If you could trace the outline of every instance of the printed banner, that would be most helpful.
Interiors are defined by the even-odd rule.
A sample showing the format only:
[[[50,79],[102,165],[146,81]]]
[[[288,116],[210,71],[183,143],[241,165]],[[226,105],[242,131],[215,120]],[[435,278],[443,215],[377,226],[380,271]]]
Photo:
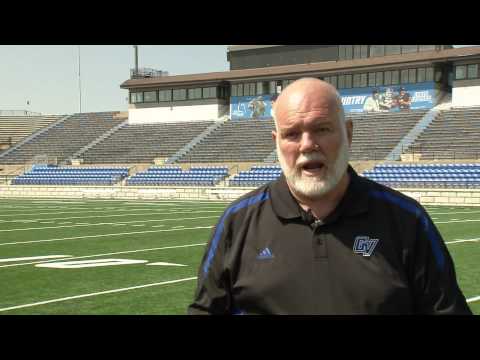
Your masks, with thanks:
[[[434,81],[414,84],[371,87],[339,90],[344,108],[345,112],[395,112],[404,110],[427,109],[434,107],[437,103],[437,97],[440,91],[436,87]],[[233,120],[246,119],[268,119],[272,117],[272,95],[260,95],[258,96],[244,96],[240,97],[232,96],[230,99],[230,118]]]
[[[258,96],[244,96],[240,97],[232,96],[230,99],[230,117],[232,120],[247,119],[268,119],[272,118],[272,110],[271,101],[272,95],[260,95]]]
[[[436,90],[434,82],[425,82],[416,84],[383,86],[373,88],[373,87],[350,89],[343,89],[339,91],[341,96],[345,112],[392,112],[413,109],[428,109],[434,107],[436,104],[438,90]]]

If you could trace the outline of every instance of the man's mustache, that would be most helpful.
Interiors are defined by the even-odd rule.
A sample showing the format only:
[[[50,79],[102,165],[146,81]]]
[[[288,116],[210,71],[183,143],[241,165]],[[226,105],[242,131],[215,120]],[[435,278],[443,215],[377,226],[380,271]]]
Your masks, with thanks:
[[[312,153],[301,154],[297,160],[295,166],[296,168],[300,168],[307,164],[307,163],[312,161],[316,161],[320,162],[325,165],[327,161],[325,157],[321,154],[317,152],[310,152]]]

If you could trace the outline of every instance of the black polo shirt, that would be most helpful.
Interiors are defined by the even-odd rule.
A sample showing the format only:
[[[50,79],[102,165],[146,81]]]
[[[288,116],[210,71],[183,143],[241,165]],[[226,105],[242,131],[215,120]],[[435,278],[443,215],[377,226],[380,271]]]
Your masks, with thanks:
[[[189,307],[188,314],[453,314],[472,314],[456,281],[454,265],[441,236],[423,207],[416,201],[396,191],[359,176],[349,166],[350,182],[343,198],[335,210],[321,222],[317,222],[302,209],[289,190],[284,176],[245,195],[231,204],[217,223],[200,266],[194,302]]]

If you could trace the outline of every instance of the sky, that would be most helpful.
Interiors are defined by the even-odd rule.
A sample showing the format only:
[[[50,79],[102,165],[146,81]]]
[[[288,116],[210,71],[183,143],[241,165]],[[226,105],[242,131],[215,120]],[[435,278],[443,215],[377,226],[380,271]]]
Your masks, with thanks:
[[[134,45],[80,45],[80,78],[79,74],[79,45],[0,45],[0,110],[25,110],[47,114],[70,114],[80,112],[80,102],[79,79],[81,87],[81,112],[128,111],[128,91],[120,88],[120,84],[130,78],[130,69],[134,67]],[[139,67],[147,67],[165,71],[172,75],[225,71],[229,69],[227,58],[227,45],[139,45]]]
[[[79,69],[79,45],[0,45],[0,110],[25,110],[47,114],[70,114],[80,112]],[[133,45],[80,45],[80,54],[81,112],[128,111],[128,90],[120,88],[120,84],[130,78],[130,69],[135,66]],[[147,67],[168,72],[171,75],[224,71],[229,69],[227,58],[227,45],[139,45],[139,67]]]

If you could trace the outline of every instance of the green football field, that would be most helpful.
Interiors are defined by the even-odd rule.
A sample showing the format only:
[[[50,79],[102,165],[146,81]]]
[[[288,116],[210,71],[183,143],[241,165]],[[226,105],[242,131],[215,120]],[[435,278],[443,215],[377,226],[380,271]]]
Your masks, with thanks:
[[[220,202],[98,200],[34,200],[16,199],[12,200],[0,200],[0,283],[2,287],[0,294],[0,315],[17,314],[184,314],[194,292],[198,267],[213,226],[228,204]],[[459,283],[475,314],[480,314],[480,208],[428,206],[428,211],[444,237],[455,263]]]

